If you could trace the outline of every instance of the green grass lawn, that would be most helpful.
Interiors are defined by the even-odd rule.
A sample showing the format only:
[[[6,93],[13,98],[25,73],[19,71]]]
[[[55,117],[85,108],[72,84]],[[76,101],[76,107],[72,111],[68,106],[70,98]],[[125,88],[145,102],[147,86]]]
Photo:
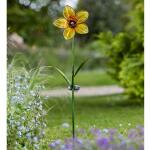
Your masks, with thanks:
[[[144,111],[143,105],[139,102],[132,99],[129,100],[127,96],[125,95],[111,95],[113,96],[91,97],[84,97],[80,98],[80,97],[76,98],[76,129],[82,128],[88,130],[92,127],[101,128],[99,129],[110,128],[118,128],[121,133],[125,134],[128,129],[133,128],[137,125],[143,125],[144,115],[143,117]],[[47,132],[48,138],[52,140],[55,139],[61,139],[66,138],[71,135],[71,106],[69,98],[65,97],[63,98],[53,98],[46,100],[45,99],[46,109],[51,108],[48,113],[47,116],[48,129]],[[70,124],[70,128],[63,128],[62,125],[64,123],[68,123]]]
[[[79,73],[76,78],[76,80],[75,78],[76,84],[83,86],[93,86],[108,85],[117,84],[117,82],[116,81],[112,79],[110,75],[104,71],[96,70],[92,71],[85,71],[79,72]],[[47,84],[48,87],[59,87],[66,86],[66,82],[64,80],[61,75],[54,73],[56,74],[51,75],[48,79]],[[70,77],[70,78],[72,77],[68,74],[67,73],[68,77]]]

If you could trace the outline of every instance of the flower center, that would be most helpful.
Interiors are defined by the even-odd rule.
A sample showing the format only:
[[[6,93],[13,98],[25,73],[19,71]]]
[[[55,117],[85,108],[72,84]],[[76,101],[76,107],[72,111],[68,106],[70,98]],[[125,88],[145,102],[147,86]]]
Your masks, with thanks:
[[[71,28],[75,28],[76,26],[76,21],[72,20],[69,21],[69,25]]]

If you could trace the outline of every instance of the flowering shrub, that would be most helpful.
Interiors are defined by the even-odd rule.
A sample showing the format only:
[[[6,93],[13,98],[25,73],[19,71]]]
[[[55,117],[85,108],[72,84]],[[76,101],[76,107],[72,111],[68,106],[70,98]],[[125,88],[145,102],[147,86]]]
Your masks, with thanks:
[[[43,146],[46,123],[44,117],[46,113],[43,107],[43,104],[41,99],[39,95],[39,92],[43,87],[35,82],[34,81],[38,73],[38,71],[33,71],[29,72],[23,68],[17,68],[13,66],[9,66],[11,67],[8,67],[8,92],[7,123],[7,136],[8,142],[7,140],[9,150],[21,150],[19,149],[30,150],[41,149],[42,145]]]
[[[71,137],[71,139],[65,139],[64,141],[60,140],[57,140],[49,144],[49,147],[53,150],[144,150],[144,144],[143,146],[144,136],[144,128],[140,126],[139,126],[134,129],[129,130],[126,136],[123,135],[118,132],[117,129],[105,129],[101,131],[102,130],[96,129],[91,129],[90,133],[91,138],[81,138],[75,138],[74,141]]]

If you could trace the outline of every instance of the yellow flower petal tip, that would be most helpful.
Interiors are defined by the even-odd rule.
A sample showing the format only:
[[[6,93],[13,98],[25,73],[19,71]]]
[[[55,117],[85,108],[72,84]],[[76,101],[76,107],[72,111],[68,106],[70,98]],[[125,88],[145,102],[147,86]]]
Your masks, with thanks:
[[[87,34],[88,32],[88,26],[85,24],[78,24],[76,28],[75,29],[77,33],[82,34]]]
[[[64,7],[63,14],[63,16],[67,19],[71,19],[69,18],[75,16],[75,12],[73,8],[71,6],[67,5]]]
[[[65,29],[63,34],[65,39],[68,40],[74,37],[75,35],[75,30],[72,28],[67,28]]]
[[[56,20],[52,23],[57,27],[60,28],[67,28],[68,26],[67,20],[64,18],[60,18]]]
[[[74,9],[71,6],[67,5],[66,5],[63,10],[63,14],[64,18],[59,18],[53,22],[54,25],[59,28],[63,28],[64,29],[64,33],[63,34],[65,39],[68,40],[74,37],[75,36],[75,32],[77,32],[79,34],[87,34],[88,32],[88,27],[84,22],[88,19],[89,15],[89,13],[88,12],[83,10],[76,13]]]
[[[89,15],[90,14],[86,11],[81,11],[77,12],[76,16],[78,20],[77,22],[79,23],[83,23],[84,22],[88,19]]]

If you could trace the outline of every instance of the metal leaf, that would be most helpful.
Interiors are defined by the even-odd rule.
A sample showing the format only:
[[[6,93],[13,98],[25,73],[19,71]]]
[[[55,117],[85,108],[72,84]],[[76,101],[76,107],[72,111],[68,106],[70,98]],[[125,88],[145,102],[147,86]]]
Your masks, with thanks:
[[[59,74],[63,77],[68,84],[71,85],[71,83],[67,76],[58,68],[56,67],[52,67],[57,70]]]
[[[77,69],[74,74],[74,77],[77,75],[80,70],[88,60],[87,58],[86,60],[81,63]]]

